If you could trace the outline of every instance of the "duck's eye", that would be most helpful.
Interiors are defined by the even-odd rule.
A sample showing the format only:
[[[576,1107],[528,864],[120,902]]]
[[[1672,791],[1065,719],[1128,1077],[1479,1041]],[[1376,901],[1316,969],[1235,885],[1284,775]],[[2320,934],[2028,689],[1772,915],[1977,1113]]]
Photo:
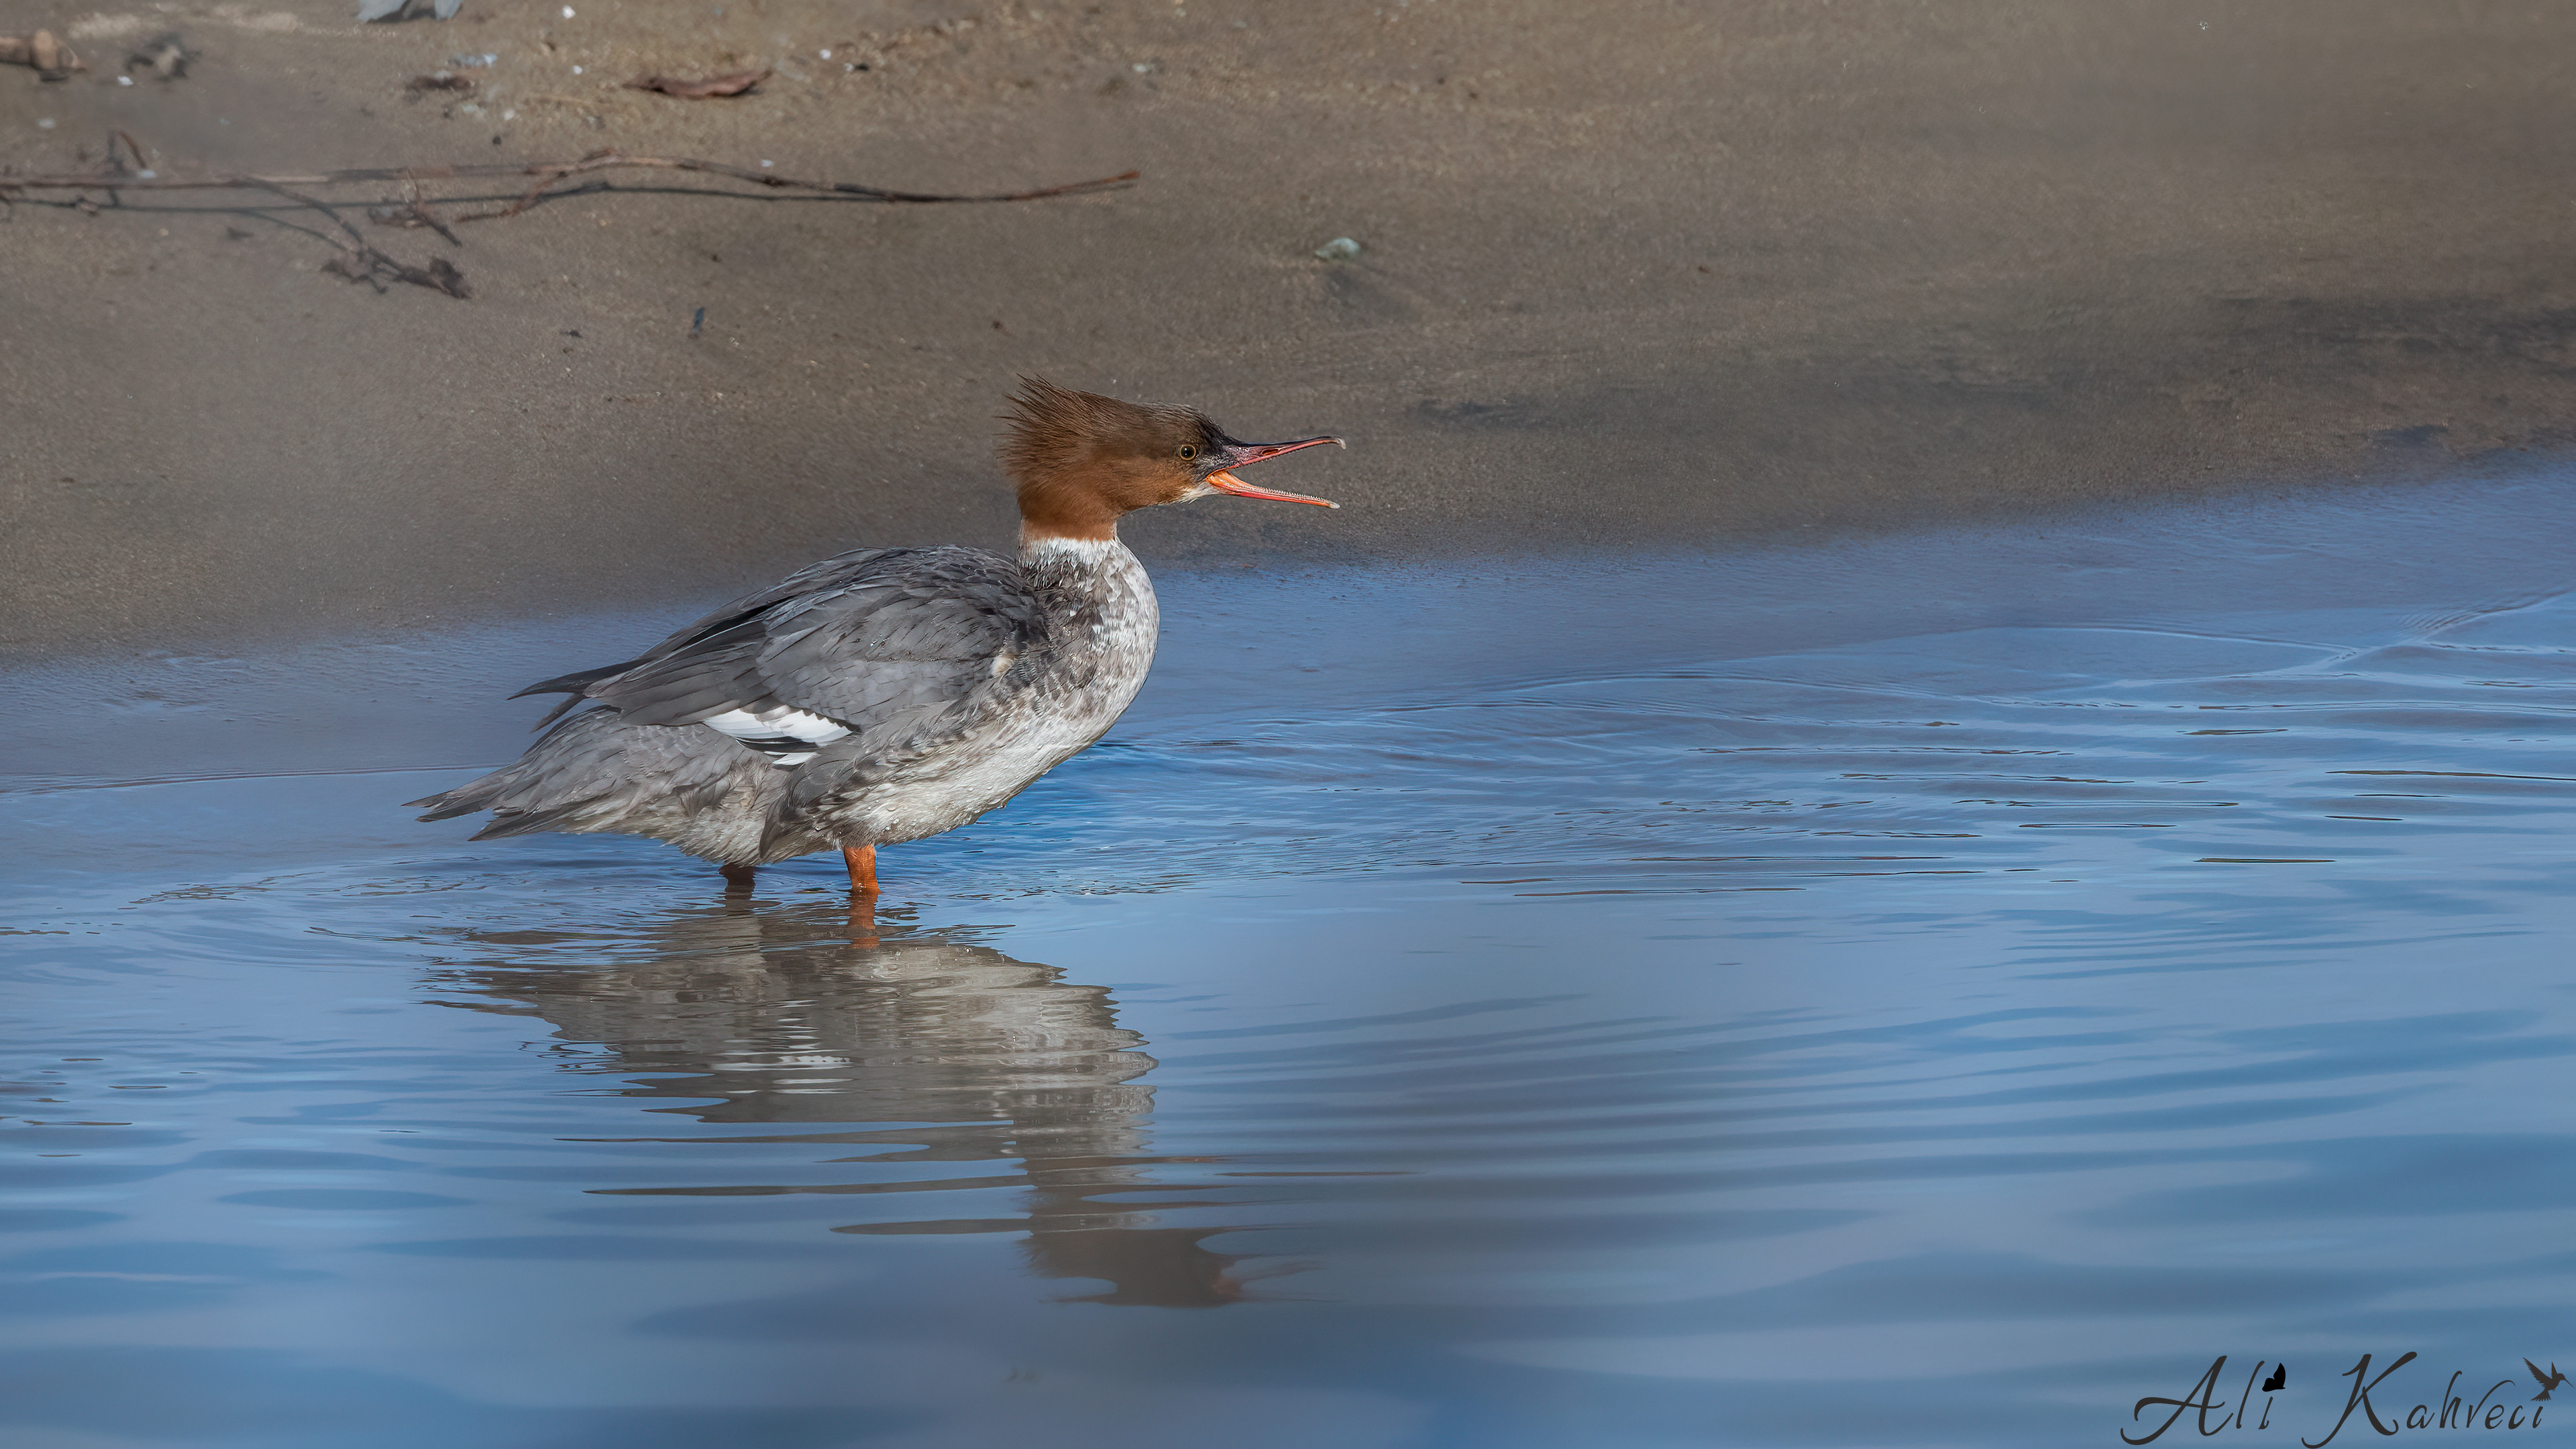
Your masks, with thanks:
[[[1183,460],[1192,460],[1197,456],[1198,450],[1194,445],[1182,444],[1178,451],[1178,456]]]

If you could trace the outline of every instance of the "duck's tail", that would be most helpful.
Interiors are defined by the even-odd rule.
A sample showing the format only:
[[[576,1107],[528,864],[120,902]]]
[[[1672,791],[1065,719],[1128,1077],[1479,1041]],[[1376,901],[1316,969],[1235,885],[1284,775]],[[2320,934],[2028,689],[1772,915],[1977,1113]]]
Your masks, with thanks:
[[[489,809],[495,816],[473,839],[486,840],[546,831],[638,833],[665,839],[708,858],[727,859],[737,853],[729,840],[712,839],[710,816],[731,817],[769,785],[770,762],[710,729],[631,724],[610,708],[595,708],[571,716],[538,740],[517,762],[450,790],[406,804],[427,811],[419,819],[436,821]],[[728,802],[727,796],[750,791],[741,801]],[[757,854],[757,826],[753,827],[752,853]]]

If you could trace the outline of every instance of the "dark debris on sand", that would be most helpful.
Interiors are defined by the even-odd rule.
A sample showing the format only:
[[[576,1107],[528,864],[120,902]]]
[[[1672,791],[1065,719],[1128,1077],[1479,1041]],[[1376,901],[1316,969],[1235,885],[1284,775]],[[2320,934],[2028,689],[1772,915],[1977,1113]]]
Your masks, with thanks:
[[[625,82],[625,88],[663,94],[684,99],[722,98],[746,94],[773,73],[769,68],[737,72],[696,79],[688,79],[654,74]]]

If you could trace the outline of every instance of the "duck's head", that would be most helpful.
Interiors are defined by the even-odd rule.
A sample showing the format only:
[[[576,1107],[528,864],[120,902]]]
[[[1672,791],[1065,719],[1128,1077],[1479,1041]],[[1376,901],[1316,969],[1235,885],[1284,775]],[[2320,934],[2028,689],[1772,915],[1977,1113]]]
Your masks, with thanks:
[[[1280,443],[1246,443],[1229,436],[1202,414],[1187,407],[1144,405],[1059,387],[1042,379],[1024,378],[1022,389],[1011,398],[1010,435],[1002,447],[1002,465],[1017,485],[1025,536],[1104,540],[1114,537],[1117,519],[1137,509],[1222,493],[1243,497],[1339,507],[1327,500],[1257,487],[1243,482],[1232,470],[1292,451],[1328,443],[1343,446],[1339,437],[1315,437]]]

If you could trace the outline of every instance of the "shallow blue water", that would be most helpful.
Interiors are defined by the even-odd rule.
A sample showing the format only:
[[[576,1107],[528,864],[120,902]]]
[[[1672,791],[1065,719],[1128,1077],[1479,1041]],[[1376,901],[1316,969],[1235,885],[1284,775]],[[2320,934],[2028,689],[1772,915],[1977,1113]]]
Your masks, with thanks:
[[[643,840],[559,836],[477,845],[392,807],[515,752],[535,711],[508,690],[654,635],[661,619],[560,620],[423,638],[31,669],[10,677],[0,896],[0,1438],[14,1445],[419,1446],[2070,1444],[2152,1429],[2221,1353],[2226,1432],[2318,1438],[2337,1420],[2356,1358],[2420,1354],[2373,1394],[2384,1416],[2467,1389],[2528,1406],[2522,1358],[2576,1360],[2576,1065],[2568,953],[2576,487],[2540,479],[2329,495],[1705,558],[1508,560],[1446,570],[1167,579],[1165,656],[1147,696],[1111,739],[974,828],[887,854],[883,917],[852,921],[821,859],[769,870],[753,900],[725,902],[706,867]]]

